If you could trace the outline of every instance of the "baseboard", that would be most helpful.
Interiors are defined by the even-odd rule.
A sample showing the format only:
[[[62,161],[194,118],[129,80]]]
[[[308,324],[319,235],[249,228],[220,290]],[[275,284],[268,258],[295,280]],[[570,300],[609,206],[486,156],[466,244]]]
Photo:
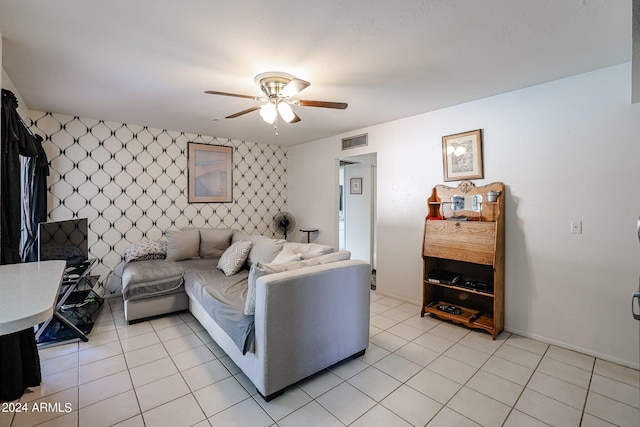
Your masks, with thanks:
[[[566,349],[574,351],[623,366],[638,370],[640,369],[640,363],[620,359],[610,355],[604,354],[588,349],[577,346],[575,346],[562,342],[547,337],[516,329],[506,326],[505,331],[548,344],[557,346]]]

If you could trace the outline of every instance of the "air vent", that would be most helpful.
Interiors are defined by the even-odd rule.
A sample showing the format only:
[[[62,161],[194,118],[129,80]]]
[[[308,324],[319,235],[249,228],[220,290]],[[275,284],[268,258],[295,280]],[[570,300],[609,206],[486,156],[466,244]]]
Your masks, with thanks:
[[[342,139],[342,150],[350,149],[352,148],[366,146],[368,145],[368,134],[364,134],[356,136]]]

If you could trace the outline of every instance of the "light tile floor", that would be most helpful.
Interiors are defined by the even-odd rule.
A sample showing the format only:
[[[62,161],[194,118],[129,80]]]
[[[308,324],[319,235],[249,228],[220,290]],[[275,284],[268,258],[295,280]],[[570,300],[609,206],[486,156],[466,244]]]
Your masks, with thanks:
[[[127,326],[124,320],[122,302],[111,298],[103,307],[88,343],[73,343],[40,350],[43,384],[32,389],[18,402],[28,412],[0,411],[0,426],[169,426],[281,426],[456,426],[640,426],[640,376],[638,371],[578,353],[504,332],[494,341],[487,334],[468,330],[428,317],[420,318],[418,306],[372,293],[370,347],[362,358],[343,362],[288,388],[283,396],[265,404],[246,378],[188,312]]]

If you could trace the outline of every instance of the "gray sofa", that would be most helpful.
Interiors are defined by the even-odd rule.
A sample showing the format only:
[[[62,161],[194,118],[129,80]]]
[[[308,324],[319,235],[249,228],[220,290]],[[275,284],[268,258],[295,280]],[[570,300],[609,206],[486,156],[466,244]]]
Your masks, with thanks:
[[[362,355],[368,346],[369,329],[370,265],[363,261],[351,260],[347,251],[336,252],[326,245],[293,243],[261,236],[251,236],[231,229],[201,229],[166,232],[168,241],[164,249],[133,251],[122,271],[125,317],[130,322],[150,317],[188,309],[217,343],[253,383],[260,394],[267,400],[277,397],[287,387],[346,358]],[[246,261],[242,260],[241,249],[246,253]]]

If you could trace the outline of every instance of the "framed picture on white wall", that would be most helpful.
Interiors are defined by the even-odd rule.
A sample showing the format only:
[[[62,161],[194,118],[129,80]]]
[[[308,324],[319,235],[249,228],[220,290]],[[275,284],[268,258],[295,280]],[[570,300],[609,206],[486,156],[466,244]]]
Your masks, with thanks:
[[[480,129],[446,136],[442,136],[444,171],[444,181],[449,181],[479,179],[483,178],[482,136],[482,131]]]

